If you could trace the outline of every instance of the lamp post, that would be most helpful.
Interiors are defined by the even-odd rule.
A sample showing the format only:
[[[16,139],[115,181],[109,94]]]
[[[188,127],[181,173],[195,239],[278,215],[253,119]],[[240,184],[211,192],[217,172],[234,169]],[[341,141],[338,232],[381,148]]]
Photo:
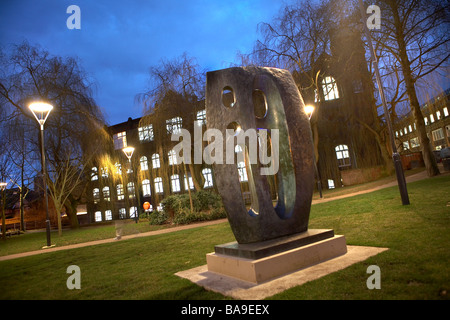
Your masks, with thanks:
[[[363,26],[369,46],[369,50],[371,55],[371,60],[374,68],[377,84],[383,107],[385,119],[387,124],[392,151],[393,152],[392,157],[396,174],[399,189],[402,202],[402,205],[408,205],[410,204],[408,192],[405,178],[399,153],[398,153],[394,138],[394,133],[391,121],[388,110],[387,104],[382,85],[380,73],[379,74],[378,61],[376,55],[375,49],[372,42],[371,36],[366,24],[365,17],[364,6],[362,0],[359,0],[359,5],[361,13],[361,17]]]
[[[44,194],[45,203],[46,211],[46,224],[47,242],[47,246],[42,248],[47,248],[52,247],[51,243],[50,232],[50,222],[48,206],[47,184],[46,181],[46,168],[44,148],[44,125],[50,113],[53,108],[53,106],[47,103],[41,102],[34,102],[29,105],[29,108],[32,112],[38,122],[40,126],[41,146],[41,159],[42,175]]]
[[[3,240],[6,240],[6,230],[5,213],[4,209],[5,207],[5,201],[4,192],[6,188],[7,184],[6,182],[0,182],[0,188],[2,192],[2,234]]]
[[[133,154],[135,150],[135,148],[131,146],[129,146],[122,149],[122,150],[128,159],[129,163],[130,170],[133,172],[133,178],[134,176],[134,172],[132,166],[131,159]],[[134,189],[134,198],[136,198],[136,206],[134,211],[135,219],[136,224],[138,221],[138,202],[136,194],[136,187],[135,180],[137,179],[133,179]]]
[[[317,184],[320,197],[321,198],[323,198],[322,191],[321,183],[321,179],[318,171],[315,154],[314,145],[313,147],[313,158],[315,173],[317,180]],[[305,113],[308,115],[309,119],[310,121],[315,108],[313,105],[305,105],[304,108]],[[311,134],[312,132],[312,127],[311,129]]]

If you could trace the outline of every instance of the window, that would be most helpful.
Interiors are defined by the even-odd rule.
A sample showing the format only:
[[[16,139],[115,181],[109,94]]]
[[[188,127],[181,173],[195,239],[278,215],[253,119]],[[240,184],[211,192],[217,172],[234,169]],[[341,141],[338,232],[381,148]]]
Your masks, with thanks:
[[[435,119],[434,121],[434,115],[432,114],[430,114],[430,123],[434,123]]]
[[[404,142],[403,143],[403,149],[405,150],[409,149],[409,143],[410,142],[406,141]]]
[[[150,180],[146,179],[142,181],[142,184],[143,196],[146,197],[150,196],[151,194]]]
[[[155,168],[160,168],[160,161],[159,154],[156,153],[152,155],[152,167]]]
[[[108,178],[108,168],[106,167],[102,168],[101,167],[101,172],[102,178]]]
[[[436,111],[436,117],[438,121],[439,119],[440,121],[441,117],[440,111]]]
[[[176,153],[174,150],[170,150],[168,154],[168,157],[169,165],[175,165],[177,164],[177,160]]]
[[[349,154],[348,146],[346,145],[338,145],[335,149],[336,154],[338,162],[338,166],[341,167],[350,166],[351,164]]]
[[[129,182],[127,185],[127,190],[129,199],[131,199],[135,198],[135,187],[133,182]]]
[[[425,117],[424,118],[425,125],[428,125],[428,119],[429,118]]]
[[[398,131],[395,131],[396,138],[397,137],[399,136]]]
[[[333,189],[335,188],[334,181],[335,180],[329,179],[328,180],[328,187],[329,189]]]
[[[148,163],[147,158],[146,156],[142,156],[140,159],[140,163],[141,171],[145,171],[148,170]]]
[[[407,129],[408,128],[404,127],[404,134],[405,134],[409,133],[407,131]]]
[[[163,187],[162,178],[160,177],[158,177],[154,179],[155,188],[155,192],[158,193],[163,193]]]
[[[102,215],[101,211],[96,211],[95,214],[95,222],[99,222],[102,221]]]
[[[124,198],[124,193],[123,186],[122,184],[118,184],[116,187],[117,196],[117,200],[123,200]]]
[[[94,204],[97,204],[99,202],[100,198],[100,192],[99,188],[94,188],[93,191],[93,198]]]
[[[115,165],[116,171],[114,172],[118,175],[121,175],[122,174],[121,165],[121,164],[116,162]]]
[[[330,76],[326,76],[322,81],[322,87],[324,95],[325,100],[331,100],[338,99],[339,95],[335,79]]]
[[[137,216],[137,207],[135,206],[131,207],[130,206],[129,212],[130,216],[129,214],[130,218],[136,218]]]
[[[112,211],[110,210],[106,210],[105,213],[105,220],[112,220]]]
[[[197,112],[196,119],[197,121],[196,125],[200,126],[205,125],[206,125],[206,110],[201,110]]]
[[[412,132],[412,126],[410,125],[408,126],[409,132]]]
[[[175,174],[171,176],[171,182],[172,192],[180,192],[180,186],[179,175],[177,174]]]
[[[127,146],[126,131],[125,131],[113,135],[114,146],[115,150],[122,149]]]
[[[444,117],[445,117],[449,116],[449,112],[447,107],[444,107],[443,109]]]
[[[444,129],[440,128],[439,129],[432,131],[433,141],[437,141],[443,139],[444,139],[444,135],[443,130]]]
[[[419,147],[420,145],[418,137],[414,137],[416,138],[412,138],[410,141],[411,148]]]
[[[97,167],[92,167],[91,172],[91,181],[99,180],[98,179],[98,172]]]
[[[186,175],[184,175],[184,182],[185,190],[187,191],[189,187],[192,190],[193,188],[194,190],[194,186],[191,174],[189,172],[188,175],[188,179],[186,179]],[[189,186],[188,185],[188,180],[189,182]]]
[[[205,180],[204,186],[202,187],[207,188],[214,186],[213,185],[212,172],[210,168],[205,168],[202,170],[202,174]]]
[[[102,189],[103,197],[105,201],[110,201],[110,190],[108,186],[107,186]]]
[[[167,132],[168,134],[175,133],[181,133],[182,125],[182,118],[180,117],[176,117],[171,119],[166,120],[166,126]]]
[[[138,128],[138,133],[140,142],[146,142],[153,141],[154,139],[153,127],[152,124],[149,124],[149,125],[141,127]]]
[[[124,208],[120,208],[119,211],[119,219],[126,219],[126,209]]]
[[[237,164],[239,176],[239,180],[240,182],[244,182],[248,181],[247,172],[244,161],[242,161]]]

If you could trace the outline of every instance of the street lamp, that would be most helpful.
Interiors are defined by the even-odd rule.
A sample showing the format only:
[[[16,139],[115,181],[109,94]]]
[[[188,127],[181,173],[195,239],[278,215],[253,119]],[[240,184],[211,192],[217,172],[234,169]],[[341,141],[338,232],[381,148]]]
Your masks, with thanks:
[[[322,193],[321,181],[317,166],[316,160],[314,146],[313,149],[313,158],[315,173],[317,180],[317,184],[320,197],[321,198],[323,198]],[[304,108],[305,113],[308,115],[309,119],[310,121],[315,108],[313,105],[305,105]],[[311,130],[311,134],[312,133],[312,129],[310,126]]]
[[[5,241],[6,237],[6,230],[5,213],[4,209],[5,205],[5,201],[4,192],[6,188],[7,184],[6,182],[0,182],[0,188],[2,192],[2,236]]]
[[[134,176],[134,172],[132,168],[131,158],[135,150],[135,148],[131,146],[129,146],[122,149],[122,150],[128,159],[129,161],[130,170],[133,172],[133,176]],[[136,184],[134,184],[136,179],[133,179],[134,188],[134,192],[135,192],[134,196],[136,199],[136,206],[134,211],[135,219],[136,224],[138,221],[138,202],[136,194]]]
[[[44,148],[44,125],[50,113],[53,108],[53,106],[47,103],[41,102],[34,102],[29,105],[29,108],[40,125],[41,145],[41,162],[43,183],[44,195],[46,210],[46,224],[47,242],[47,246],[42,248],[47,248],[52,247],[51,243],[50,234],[50,223],[48,205],[47,187],[46,180],[46,168]]]

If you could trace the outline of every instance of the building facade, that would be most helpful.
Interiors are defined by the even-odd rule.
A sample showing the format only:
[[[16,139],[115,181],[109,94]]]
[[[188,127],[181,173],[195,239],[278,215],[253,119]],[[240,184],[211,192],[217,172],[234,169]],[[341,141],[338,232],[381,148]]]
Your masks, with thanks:
[[[450,110],[449,99],[450,89],[447,89],[446,91],[432,99],[421,105],[421,109],[424,119],[428,138],[430,139],[433,150],[439,162],[438,154],[441,149],[450,146]],[[394,123],[395,139],[398,150],[402,157],[404,168],[408,169],[415,166],[424,164],[421,154],[420,144],[413,115],[410,111],[409,113],[399,119]]]

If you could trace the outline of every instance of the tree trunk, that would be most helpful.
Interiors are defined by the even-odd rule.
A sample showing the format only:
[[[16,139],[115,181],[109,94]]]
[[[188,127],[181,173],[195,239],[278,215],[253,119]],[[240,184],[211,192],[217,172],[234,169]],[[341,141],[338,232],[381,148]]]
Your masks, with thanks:
[[[401,63],[403,76],[405,81],[406,89],[410,103],[411,110],[414,117],[424,161],[428,176],[434,176],[440,173],[434,156],[432,152],[430,141],[427,135],[423,115],[420,108],[415,88],[415,83],[412,74],[410,64],[411,66],[407,53],[402,24],[399,16],[397,4],[394,0],[390,5],[392,10],[395,27],[395,35],[398,46],[400,62]]]

